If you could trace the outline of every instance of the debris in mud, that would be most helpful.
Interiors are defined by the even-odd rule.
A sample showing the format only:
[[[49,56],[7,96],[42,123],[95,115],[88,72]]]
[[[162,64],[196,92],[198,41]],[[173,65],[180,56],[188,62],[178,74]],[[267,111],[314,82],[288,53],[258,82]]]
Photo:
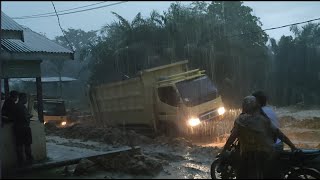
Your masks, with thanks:
[[[173,161],[177,162],[178,161],[182,161],[186,159],[183,156],[171,154],[165,153],[151,153],[153,154],[149,154],[156,158],[168,161]]]
[[[219,150],[220,152],[220,149],[216,147],[207,147],[197,146],[193,148],[192,148],[190,152],[191,154],[198,155],[206,156],[211,157],[215,156],[218,152]]]
[[[76,166],[74,170],[74,175],[81,175],[96,171],[97,169],[97,167],[95,163],[87,159],[81,159],[79,163]]]
[[[195,173],[199,173],[202,171],[198,169],[193,167],[186,167],[184,168],[188,169],[189,174],[190,172]],[[192,177],[192,179],[193,179],[193,178]]]
[[[70,165],[64,166],[60,168],[57,169],[56,173],[59,174],[63,175],[64,176],[71,176],[73,175],[75,170],[76,164],[74,165]]]

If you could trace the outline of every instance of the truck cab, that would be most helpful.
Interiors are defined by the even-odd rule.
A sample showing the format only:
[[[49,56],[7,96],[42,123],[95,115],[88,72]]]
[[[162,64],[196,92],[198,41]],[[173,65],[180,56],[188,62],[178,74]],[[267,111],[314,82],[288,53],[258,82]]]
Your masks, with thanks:
[[[204,71],[196,70],[190,71],[172,76],[168,76],[157,82],[157,87],[155,92],[157,100],[156,99],[157,118],[160,124],[166,124],[168,129],[173,127],[177,129],[181,132],[192,132],[197,130],[195,129],[204,129],[203,124],[210,123],[222,119],[225,112],[225,109],[222,102],[221,96],[219,96],[218,91],[216,87],[209,77],[204,74]]]

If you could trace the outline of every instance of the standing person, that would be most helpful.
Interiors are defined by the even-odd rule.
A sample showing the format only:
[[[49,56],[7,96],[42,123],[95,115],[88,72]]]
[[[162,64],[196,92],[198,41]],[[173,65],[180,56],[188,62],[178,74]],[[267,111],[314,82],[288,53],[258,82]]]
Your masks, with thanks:
[[[32,117],[29,113],[25,105],[27,102],[27,97],[26,93],[20,93],[19,96],[19,100],[17,104],[15,121],[13,126],[17,149],[17,152],[18,166],[21,166],[25,164],[24,158],[23,147],[24,149],[26,158],[26,162],[27,164],[31,164],[33,160],[33,157],[31,153],[32,136],[31,132],[30,123],[30,118]]]
[[[275,137],[277,137],[290,146],[293,151],[297,149],[291,141],[277,128],[271,123],[271,121],[261,114],[259,106],[256,101],[256,98],[253,96],[248,96],[244,98],[242,105],[243,113],[239,115],[234,124],[231,134],[226,143],[221,153],[221,154],[225,154],[226,150],[230,148],[231,144],[237,139],[239,139],[240,147],[240,161],[239,166],[237,169],[237,179],[263,179],[273,175],[272,172],[274,170],[272,167],[273,159],[272,155],[274,151],[273,146]]]
[[[11,91],[8,98],[4,101],[2,108],[2,122],[0,123],[6,123],[13,122],[14,120],[15,112],[16,102],[18,99],[18,95],[20,94],[16,91]],[[2,124],[1,124],[2,126],[4,125]]]
[[[279,120],[276,114],[273,110],[272,107],[268,106],[267,105],[267,98],[266,94],[262,91],[257,91],[252,94],[256,99],[263,112],[264,112],[271,121],[275,127],[280,128],[280,125]],[[282,141],[278,138],[275,142],[274,147],[276,151],[282,151],[284,147],[284,145]]]

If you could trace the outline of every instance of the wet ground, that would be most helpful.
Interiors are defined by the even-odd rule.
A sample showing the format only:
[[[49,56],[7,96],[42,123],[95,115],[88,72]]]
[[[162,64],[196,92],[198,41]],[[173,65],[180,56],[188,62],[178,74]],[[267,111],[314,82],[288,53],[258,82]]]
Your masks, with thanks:
[[[152,176],[148,175],[134,175],[121,172],[115,172],[99,170],[83,175],[71,175],[73,174],[66,175],[64,172],[65,167],[56,168],[28,173],[17,176],[14,178],[35,178],[39,179],[56,178],[67,178],[65,179],[74,178],[110,178],[125,179],[129,178],[140,179],[150,179],[148,178],[161,179],[165,178],[168,179],[176,178],[183,179],[205,179],[210,178],[209,173],[209,167],[219,149],[220,148],[205,147],[197,146],[187,140],[181,139],[177,139],[176,142],[184,142],[182,143],[173,145],[174,141],[164,138],[162,144],[153,144],[141,146],[144,155],[150,156],[166,162],[163,165],[163,170],[155,175]],[[85,156],[91,154],[98,154],[102,152],[115,149],[109,145],[103,143],[90,141],[84,141],[77,139],[67,139],[56,136],[47,136],[48,157],[61,160],[71,158],[76,158],[80,156]],[[75,166],[68,166],[72,169]]]
[[[56,147],[72,150],[74,156],[84,155],[87,153],[97,153],[110,150],[121,147],[129,147],[133,145],[139,145],[142,150],[142,155],[146,157],[155,158],[151,162],[161,166],[161,169],[155,168],[154,170],[149,168],[148,171],[153,171],[156,173],[142,173],[134,175],[128,171],[124,172],[117,170],[96,169],[95,171],[80,175],[75,175],[71,173],[65,173],[66,167],[55,168],[44,171],[38,171],[22,175],[18,178],[79,178],[88,178],[111,179],[109,178],[124,179],[130,178],[139,179],[170,179],[174,178],[181,179],[206,179],[210,178],[210,165],[223,146],[233,125],[233,121],[239,111],[233,111],[228,114],[227,119],[218,123],[215,128],[217,133],[214,137],[203,137],[194,139],[176,138],[171,138],[162,136],[155,139],[151,139],[131,132],[124,134],[121,131],[108,129],[99,129],[98,131],[90,129],[82,129],[85,127],[79,127],[63,131],[47,131],[47,147],[53,149]],[[280,118],[281,124],[281,128],[298,147],[303,148],[320,148],[320,109],[283,108],[278,108],[276,111]],[[61,156],[62,159],[65,155],[61,155],[57,149],[56,151],[51,151],[50,156]],[[132,161],[138,164],[143,164],[142,160]],[[74,166],[70,166],[69,169],[74,169]],[[79,135],[79,131],[83,131]],[[131,140],[123,140],[128,138]]]

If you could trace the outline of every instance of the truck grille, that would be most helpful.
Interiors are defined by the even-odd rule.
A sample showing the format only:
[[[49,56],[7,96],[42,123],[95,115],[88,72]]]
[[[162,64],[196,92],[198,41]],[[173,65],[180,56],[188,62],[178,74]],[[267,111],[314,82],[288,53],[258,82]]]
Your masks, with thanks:
[[[218,111],[217,109],[213,109],[215,110],[211,110],[206,112],[199,115],[199,119],[202,121],[206,121],[211,120],[219,116]]]

